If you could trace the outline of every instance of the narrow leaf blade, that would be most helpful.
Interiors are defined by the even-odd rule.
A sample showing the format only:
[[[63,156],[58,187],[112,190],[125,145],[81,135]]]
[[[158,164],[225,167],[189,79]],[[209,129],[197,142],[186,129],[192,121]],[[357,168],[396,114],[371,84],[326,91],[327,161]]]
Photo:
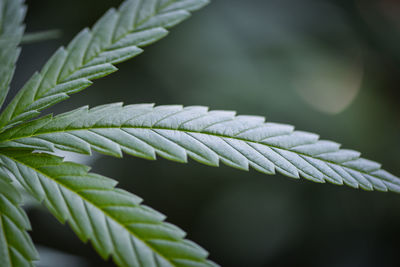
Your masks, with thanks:
[[[141,47],[148,45],[166,36],[167,29],[175,25],[188,17],[190,12],[198,9],[208,3],[208,0],[174,0],[170,1],[156,0],[125,0],[118,10],[110,9],[91,29],[84,29],[74,38],[66,48],[61,47],[51,58],[39,73],[34,74],[31,78],[7,107],[0,116],[0,129],[6,129],[31,117],[26,117],[25,114],[37,114],[42,110],[68,98],[69,95],[80,91],[91,85],[91,81],[109,75],[118,69],[113,65],[134,57],[142,53]],[[11,2],[15,0],[7,0]]]
[[[21,197],[19,193],[5,177],[0,177],[0,252],[1,266],[7,267],[26,266],[34,266],[33,262],[39,258],[37,252],[27,231],[31,229],[28,217],[22,208],[20,207]],[[3,176],[3,172],[0,176]]]
[[[340,145],[332,141],[319,140],[318,135],[300,131],[295,131],[293,126],[274,123],[264,122],[264,118],[253,116],[236,116],[234,112],[226,111],[210,111],[205,107],[160,106],[146,105],[133,105],[123,106],[120,102],[91,109],[85,107],[69,113],[60,115],[53,118],[49,117],[18,126],[1,134],[0,139],[4,146],[19,147],[33,148],[45,151],[51,149],[44,141],[51,143],[56,148],[65,150],[65,143],[70,139],[63,137],[68,134],[80,139],[81,142],[70,142],[71,148],[81,153],[89,153],[91,149],[106,154],[120,157],[124,153],[148,159],[155,159],[156,155],[179,162],[187,162],[188,157],[207,165],[216,166],[221,162],[238,169],[247,170],[251,167],[266,174],[278,172],[293,178],[303,177],[314,182],[322,183],[327,182],[339,185],[345,184],[353,187],[367,190],[392,191],[400,193],[400,179],[381,169],[381,164],[361,158],[360,153],[352,150],[340,149]],[[38,142],[38,137],[43,142]]]
[[[142,204],[140,198],[123,190],[115,188],[116,182],[108,178],[88,172],[89,168],[85,166],[69,162],[63,162],[61,158],[48,154],[17,150],[0,149],[0,166],[14,174],[16,179],[37,199],[43,203],[55,217],[63,223],[67,222],[83,242],[90,240],[97,252],[106,259],[112,256],[113,260],[120,266],[183,266],[178,262],[183,259],[193,266],[216,266],[212,262],[207,260],[208,252],[184,239],[185,233],[176,227],[164,222],[165,216]]]
[[[23,4],[23,0],[1,0],[0,3],[0,71],[0,107],[2,106],[9,90],[9,86],[13,76],[15,68],[15,65],[20,53],[18,46],[20,44],[24,31],[23,21],[26,13],[26,8]]]

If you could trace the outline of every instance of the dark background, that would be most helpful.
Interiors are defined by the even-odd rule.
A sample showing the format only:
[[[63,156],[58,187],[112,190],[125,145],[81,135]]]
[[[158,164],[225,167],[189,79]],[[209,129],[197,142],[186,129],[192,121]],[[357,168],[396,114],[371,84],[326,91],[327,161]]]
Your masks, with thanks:
[[[187,21],[172,29],[168,37],[145,49],[145,53],[128,62],[118,65],[119,71],[97,82],[91,87],[53,108],[51,112],[60,113],[87,104],[91,106],[113,102],[197,105],[206,105],[213,109],[237,110],[239,114],[263,115],[270,121],[293,124],[297,129],[319,133],[322,139],[336,140],[345,147],[363,152],[364,157],[383,163],[385,169],[399,176],[400,134],[399,76],[400,50],[400,2],[396,0],[367,1],[363,0],[216,0]],[[68,154],[69,159],[91,164],[94,171],[119,180],[121,187],[143,197],[146,204],[168,215],[168,221],[188,231],[188,238],[208,249],[211,259],[224,266],[400,266],[400,196],[392,193],[366,192],[345,187],[315,184],[304,180],[295,181],[280,175],[268,176],[253,171],[243,172],[223,166],[214,169],[194,162],[184,165],[160,159],[153,162],[127,156],[122,160],[96,155],[94,159]],[[67,45],[69,40],[84,27],[91,25],[111,6],[118,6],[121,1],[92,0],[78,1],[28,0],[27,32],[59,28],[63,34],[59,39],[24,46],[13,85],[13,95],[38,68],[39,70],[59,45]],[[32,238],[40,247],[42,259],[38,266],[113,266],[113,262],[103,262],[90,246],[82,244],[67,226],[62,226],[43,209],[27,205],[33,227]]]

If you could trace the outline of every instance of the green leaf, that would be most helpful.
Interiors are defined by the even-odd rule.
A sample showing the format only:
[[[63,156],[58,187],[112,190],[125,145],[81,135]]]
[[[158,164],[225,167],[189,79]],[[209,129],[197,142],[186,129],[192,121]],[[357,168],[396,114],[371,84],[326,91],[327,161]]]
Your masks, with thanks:
[[[34,74],[0,116],[0,128],[8,128],[18,123],[32,118],[38,115],[40,111],[68,98],[70,94],[78,92],[91,85],[93,80],[107,75],[117,70],[114,64],[127,60],[141,53],[141,47],[148,45],[166,36],[167,32],[166,28],[172,27],[188,17],[189,13],[207,4],[209,0],[126,0],[118,10],[110,9],[94,26],[91,30],[85,29],[78,34],[66,48],[62,47],[53,55],[40,72]]]
[[[123,106],[118,103],[89,109],[85,107],[54,117],[49,116],[16,127],[2,133],[0,139],[4,146],[28,148],[51,151],[55,148],[89,154],[92,149],[102,153],[119,157],[122,156],[122,152],[147,159],[155,159],[157,154],[167,159],[185,163],[188,156],[195,160],[208,165],[217,166],[220,161],[230,166],[244,170],[248,170],[250,166],[259,171],[268,174],[273,174],[277,171],[292,178],[303,177],[312,181],[322,183],[327,181],[339,185],[346,184],[352,187],[372,190],[400,192],[400,179],[382,169],[380,164],[359,157],[361,153],[351,150],[341,149],[339,144],[329,141],[319,140],[318,135],[300,131],[294,131],[294,126],[265,122],[263,117],[249,116],[236,116],[232,111],[208,111],[207,107],[197,106],[183,108],[179,106],[162,106],[154,107],[148,104]]]
[[[22,23],[26,12],[26,8],[23,4],[23,0],[0,0],[0,107],[2,106],[9,90],[9,86],[13,76],[15,68],[15,65],[20,53],[20,49],[18,47],[24,32],[24,27]]]
[[[38,254],[27,231],[31,229],[30,223],[25,212],[19,205],[21,202],[21,197],[19,193],[10,183],[10,181],[5,173],[1,172],[0,175],[0,259],[2,267],[33,266],[33,261],[38,260]]]
[[[111,254],[116,263],[120,266],[214,266],[215,264],[206,260],[208,253],[192,242],[184,239],[185,233],[175,226],[164,222],[165,216],[148,207],[140,204],[142,200],[138,197],[123,190],[115,188],[116,182],[108,178],[88,172],[89,168],[85,166],[70,162],[63,162],[61,158],[49,154],[18,150],[0,149],[0,164],[2,168],[11,172],[27,191],[40,201],[63,223],[67,221],[82,241],[86,242],[90,240],[98,253],[106,260]]]

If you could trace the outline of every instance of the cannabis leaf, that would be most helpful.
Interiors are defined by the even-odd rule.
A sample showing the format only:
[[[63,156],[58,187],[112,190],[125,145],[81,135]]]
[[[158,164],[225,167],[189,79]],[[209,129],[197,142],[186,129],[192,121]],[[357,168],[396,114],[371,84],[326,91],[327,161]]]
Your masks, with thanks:
[[[30,223],[23,209],[19,206],[21,199],[19,192],[9,183],[11,182],[6,173],[0,173],[0,254],[1,266],[7,267],[18,266],[33,266],[32,261],[38,259],[38,255],[26,230],[30,230]],[[21,40],[24,30],[22,23],[24,18],[26,9],[22,0],[5,0],[0,2],[0,108],[3,104],[6,96],[9,90],[9,86],[14,73],[16,62],[20,52],[18,46]]]
[[[79,237],[85,242],[90,241],[101,256],[106,259],[111,255],[119,266],[214,266],[215,264],[206,260],[208,253],[193,243],[184,239],[185,233],[175,226],[164,222],[165,216],[148,207],[140,204],[142,200],[138,197],[123,190],[115,188],[116,182],[108,178],[88,172],[89,168],[83,165],[70,162],[63,162],[61,158],[53,155],[29,151],[2,149],[0,153],[0,167],[14,174],[16,179],[39,201],[43,201],[46,207],[63,223],[67,221]]]
[[[90,241],[98,253],[105,259],[111,258],[120,266],[216,266],[213,262],[207,260],[208,252],[185,238],[186,234],[177,227],[165,222],[165,216],[144,205],[139,197],[116,187],[117,181],[89,172],[89,167],[76,163],[65,161],[54,154],[57,149],[91,155],[92,150],[121,158],[124,153],[147,159],[156,159],[157,155],[177,162],[187,162],[188,157],[207,165],[218,166],[220,162],[239,169],[247,170],[251,167],[266,174],[273,174],[277,171],[292,178],[303,177],[315,182],[326,182],[371,190],[400,192],[400,179],[381,168],[381,164],[361,158],[360,153],[352,150],[341,149],[339,144],[329,141],[320,140],[318,135],[294,130],[293,126],[266,122],[263,117],[251,116],[237,116],[233,111],[209,111],[207,107],[157,106],[150,104],[125,105],[118,103],[105,105],[92,108],[84,107],[56,116],[49,115],[33,120],[42,110],[68,98],[70,94],[78,92],[91,85],[94,80],[118,70],[114,65],[140,54],[143,47],[164,37],[167,33],[167,29],[187,18],[191,12],[207,4],[209,0],[125,0],[118,10],[110,9],[92,28],[81,31],[66,48],[62,47],[54,54],[41,71],[34,74],[0,115],[0,254],[1,266],[32,266],[38,255],[27,232],[30,228],[29,220],[21,207],[21,197],[17,183],[45,206],[62,223],[68,223],[82,241]],[[0,0],[0,108],[6,97],[20,50],[19,46],[24,30],[22,23],[25,13],[24,0]]]
[[[78,34],[66,48],[62,47],[53,55],[40,72],[34,74],[0,116],[0,128],[8,128],[18,123],[32,118],[38,115],[40,111],[68,98],[70,94],[78,92],[91,85],[93,80],[107,75],[117,70],[113,64],[119,63],[142,53],[142,47],[152,43],[167,35],[167,28],[171,27],[189,17],[189,11],[193,11],[207,4],[209,0],[126,0],[118,10],[110,9],[94,26],[91,30],[85,29]]]
[[[15,64],[18,58],[20,51],[18,47],[19,44],[23,35],[24,29],[22,22],[24,18],[26,9],[22,0],[5,0],[0,2],[0,73],[0,107],[2,106],[7,94],[9,90],[9,85],[13,76],[15,68]]]
[[[102,153],[119,157],[122,156],[122,152],[147,159],[155,159],[156,154],[168,159],[180,162],[186,162],[188,156],[202,163],[218,167],[219,161],[236,168],[247,170],[250,166],[259,171],[268,174],[273,174],[277,171],[292,178],[299,178],[299,174],[309,180],[322,183],[326,181],[340,185],[344,183],[352,187],[372,190],[400,192],[400,179],[382,169],[380,164],[361,158],[359,152],[341,149],[339,144],[329,141],[319,140],[318,135],[294,130],[293,126],[274,123],[265,123],[263,117],[249,116],[236,116],[232,111],[208,111],[207,107],[197,106],[183,108],[179,106],[162,106],[154,107],[150,104],[133,105],[123,106],[119,103],[92,108],[84,107],[55,117],[49,116],[18,126],[4,132],[0,137],[0,142],[9,147],[23,147],[41,150],[53,151],[54,148],[86,154],[90,154],[92,149]]]
[[[31,266],[33,260],[38,259],[37,254],[26,230],[30,230],[30,224],[24,212],[18,205],[20,200],[19,194],[6,176],[11,175],[30,193],[41,202],[63,223],[68,221],[72,228],[83,241],[91,241],[95,248],[104,259],[111,256],[119,266],[211,266],[216,265],[207,260],[208,253],[198,246],[184,238],[186,234],[177,227],[164,222],[165,216],[141,204],[141,199],[125,191],[115,188],[116,182],[110,179],[90,173],[88,167],[74,163],[64,162],[57,156],[41,153],[35,153],[31,150],[3,148],[0,152],[0,182],[0,254],[3,266]],[[206,0],[167,1],[163,0],[126,0],[118,10],[111,9],[96,23],[92,30],[85,29],[65,48],[60,48],[47,63],[40,73],[35,73],[0,116],[0,125],[4,130],[39,114],[41,110],[65,99],[71,94],[79,91],[90,85],[92,80],[107,75],[117,69],[112,65],[133,57],[142,52],[141,48],[167,35],[166,28],[173,26],[188,17],[192,11],[206,4]],[[22,22],[25,12],[22,1],[1,0],[0,5],[0,105],[4,102],[19,52],[18,46],[23,34]]]
[[[0,173],[0,254],[1,266],[5,267],[22,266],[33,266],[32,260],[33,261],[38,259],[38,255],[27,231],[31,229],[30,224],[25,212],[19,205],[21,201],[21,197],[18,191],[9,183],[10,181],[4,173]]]

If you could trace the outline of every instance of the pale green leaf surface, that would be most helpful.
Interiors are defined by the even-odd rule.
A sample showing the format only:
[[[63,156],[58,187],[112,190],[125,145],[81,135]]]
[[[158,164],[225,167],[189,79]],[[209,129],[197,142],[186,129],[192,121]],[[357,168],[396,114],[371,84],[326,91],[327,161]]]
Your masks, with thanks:
[[[91,30],[85,29],[74,38],[66,48],[62,47],[53,55],[40,72],[34,74],[0,116],[0,128],[8,128],[20,122],[37,116],[40,111],[59,102],[68,98],[70,94],[78,92],[91,85],[93,80],[107,75],[117,70],[114,64],[122,62],[142,53],[141,47],[152,43],[166,36],[167,32],[166,28],[172,27],[188,17],[189,13],[207,4],[209,0],[125,0],[118,10],[112,8],[95,24]]]
[[[323,183],[327,181],[338,185],[346,184],[352,187],[372,190],[400,192],[400,179],[381,168],[381,164],[361,158],[359,152],[340,148],[339,144],[330,141],[320,140],[318,135],[300,131],[294,131],[294,126],[265,122],[263,117],[249,116],[237,116],[232,111],[208,111],[207,107],[197,106],[188,107],[174,106],[154,106],[150,104],[129,105],[123,106],[120,102],[89,109],[85,107],[55,117],[47,116],[29,123],[22,124],[1,134],[0,139],[4,146],[19,147],[51,151],[56,148],[90,155],[92,149],[105,154],[121,157],[123,152],[147,159],[155,159],[157,154],[165,158],[180,162],[186,162],[188,157],[207,165],[216,166],[221,162],[233,167],[246,170],[250,167],[267,174],[273,174],[277,171],[292,178],[303,177],[312,181]]]
[[[2,172],[0,175],[0,266],[5,267],[34,266],[33,261],[38,260],[38,254],[27,231],[31,229],[29,220],[23,209],[19,206],[21,202],[21,197],[19,193],[10,183],[10,179]]]
[[[215,266],[215,264],[207,260],[208,253],[193,242],[184,239],[185,233],[177,227],[165,222],[165,216],[142,204],[140,198],[123,190],[115,188],[116,181],[88,172],[89,168],[85,166],[69,162],[63,162],[61,158],[48,154],[19,150],[0,149],[0,167],[12,173],[28,192],[41,202],[63,223],[67,221],[78,236],[86,243],[89,239],[99,254],[105,259],[111,256],[119,266]]]
[[[16,62],[20,53],[20,49],[18,47],[24,32],[23,20],[26,12],[26,8],[23,4],[24,0],[0,0],[0,107],[2,106],[9,90],[9,86],[13,76]]]

